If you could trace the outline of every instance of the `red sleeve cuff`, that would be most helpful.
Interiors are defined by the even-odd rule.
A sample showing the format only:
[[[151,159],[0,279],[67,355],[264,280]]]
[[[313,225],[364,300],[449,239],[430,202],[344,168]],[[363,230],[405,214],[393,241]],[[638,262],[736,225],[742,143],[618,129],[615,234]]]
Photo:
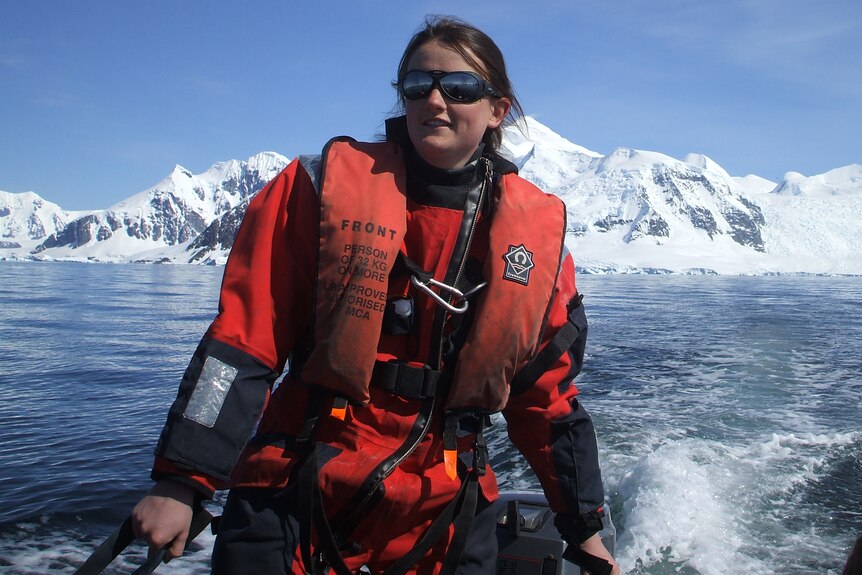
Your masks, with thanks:
[[[210,500],[213,496],[215,491],[226,488],[222,482],[208,476],[199,474],[187,469],[181,468],[171,461],[162,457],[156,456],[151,474],[153,480],[167,479],[188,485],[193,488],[205,498]]]

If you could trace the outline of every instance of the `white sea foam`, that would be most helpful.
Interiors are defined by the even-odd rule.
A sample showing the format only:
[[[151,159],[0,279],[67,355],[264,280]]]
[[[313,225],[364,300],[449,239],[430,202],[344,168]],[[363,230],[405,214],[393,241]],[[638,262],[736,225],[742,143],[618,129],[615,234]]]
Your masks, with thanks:
[[[862,433],[839,433],[835,434],[777,434],[746,445],[733,445],[693,438],[660,440],[636,461],[630,461],[617,487],[621,508],[615,519],[618,530],[617,557],[625,573],[655,572],[662,565],[677,572],[717,575],[732,572],[763,574],[773,573],[788,561],[804,572],[805,549],[817,544],[822,555],[824,545],[832,547],[836,557],[841,557],[844,536],[829,538],[820,533],[814,539],[799,503],[808,489],[827,472],[830,460],[862,441]],[[796,514],[799,520],[796,524],[775,521]],[[624,462],[617,460],[611,469],[619,469]]]
[[[720,444],[687,439],[663,444],[640,461],[621,481],[619,489],[623,502],[623,517],[617,522],[626,525],[619,539],[618,558],[624,570],[629,571],[663,562],[690,567],[705,575],[727,573],[737,569],[748,573],[756,571],[757,563],[739,552],[746,539],[736,520],[732,502],[727,499],[724,484],[732,481],[725,451]]]

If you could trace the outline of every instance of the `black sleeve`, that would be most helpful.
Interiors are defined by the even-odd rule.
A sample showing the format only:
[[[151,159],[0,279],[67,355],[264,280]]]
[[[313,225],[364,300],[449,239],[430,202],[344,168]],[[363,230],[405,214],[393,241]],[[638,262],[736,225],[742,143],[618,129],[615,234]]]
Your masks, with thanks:
[[[227,479],[259,419],[271,385],[278,374],[249,354],[215,339],[205,339],[199,345],[183,377],[177,397],[170,410],[156,449],[156,454],[175,463],[179,468],[199,472],[217,479]]]

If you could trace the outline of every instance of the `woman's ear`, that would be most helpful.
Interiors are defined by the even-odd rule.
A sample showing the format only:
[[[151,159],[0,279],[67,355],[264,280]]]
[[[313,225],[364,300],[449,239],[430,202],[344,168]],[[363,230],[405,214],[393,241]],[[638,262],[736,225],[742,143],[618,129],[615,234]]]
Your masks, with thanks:
[[[498,98],[490,99],[491,109],[491,116],[488,122],[488,129],[496,129],[503,121],[508,114],[511,108],[511,101],[507,98],[502,97]]]

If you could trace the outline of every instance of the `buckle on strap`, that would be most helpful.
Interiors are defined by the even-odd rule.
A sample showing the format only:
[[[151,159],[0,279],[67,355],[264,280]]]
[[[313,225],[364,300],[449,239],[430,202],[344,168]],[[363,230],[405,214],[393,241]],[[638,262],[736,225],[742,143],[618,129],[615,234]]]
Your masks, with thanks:
[[[489,455],[487,445],[482,427],[484,427],[484,420],[476,435],[476,439],[473,446],[473,469],[478,476],[484,476],[486,473],[486,467],[489,460]]]
[[[416,287],[425,293],[443,307],[452,313],[461,314],[467,311],[469,304],[467,298],[487,285],[487,282],[483,282],[465,293],[453,286],[450,286],[435,279],[431,278],[424,282],[415,275],[411,275],[411,283]],[[443,291],[448,292],[456,297],[455,302],[462,302],[462,305],[456,306],[452,305],[442,297],[432,290],[430,286],[436,287]]]
[[[443,445],[444,449],[444,464],[448,475],[452,479],[457,478],[458,452],[458,437],[471,433],[475,434],[472,449],[472,467],[468,472],[476,477],[484,476],[487,472],[486,468],[489,461],[489,455],[486,441],[484,435],[484,428],[490,425],[490,416],[477,413],[461,413],[455,412],[446,414],[444,421]],[[462,464],[466,465],[466,460],[462,460]]]
[[[435,396],[437,392],[437,386],[442,373],[427,366],[415,366],[404,362],[392,361],[388,362],[376,361],[372,372],[371,384],[391,393],[411,399],[427,399]]]

